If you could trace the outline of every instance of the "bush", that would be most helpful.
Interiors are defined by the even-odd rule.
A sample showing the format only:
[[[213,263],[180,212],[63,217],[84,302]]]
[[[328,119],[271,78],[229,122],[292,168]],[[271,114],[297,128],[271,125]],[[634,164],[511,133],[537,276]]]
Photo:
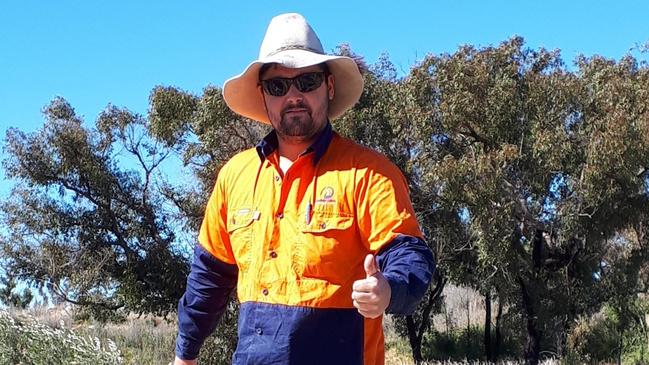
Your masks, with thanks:
[[[437,332],[426,338],[426,342],[422,349],[422,355],[425,359],[448,360],[479,359],[484,355],[483,334],[483,330],[477,326],[471,326],[468,328],[458,329],[443,333]]]
[[[596,363],[615,360],[619,351],[619,339],[621,335],[617,329],[618,325],[615,317],[603,313],[599,313],[589,318],[580,319],[569,335],[568,338],[568,350],[570,353],[570,357],[581,363]]]
[[[82,364],[105,365],[122,364],[123,360],[120,352],[114,342],[107,340],[103,343],[97,337],[82,337],[65,328],[63,324],[58,328],[38,323],[32,316],[13,316],[5,310],[0,310],[0,364]]]
[[[483,327],[474,325],[467,328],[458,328],[445,332],[434,332],[426,337],[422,346],[422,355],[427,361],[437,360],[470,361],[483,359],[485,354],[484,341],[484,331]],[[510,336],[505,336],[500,347],[500,358],[509,358],[518,356],[518,343],[512,342],[517,340]],[[492,332],[492,343],[496,343]]]

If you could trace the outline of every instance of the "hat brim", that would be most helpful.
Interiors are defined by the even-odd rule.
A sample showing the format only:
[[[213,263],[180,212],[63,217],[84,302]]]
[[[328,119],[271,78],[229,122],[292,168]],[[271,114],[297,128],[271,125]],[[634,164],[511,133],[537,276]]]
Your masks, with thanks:
[[[329,104],[329,119],[334,119],[340,116],[357,102],[362,93],[364,81],[355,61],[349,57],[341,56],[324,55],[305,50],[294,49],[279,52],[275,55],[254,61],[241,74],[231,78],[226,81],[223,88],[223,96],[226,103],[234,112],[243,116],[266,124],[270,124],[264,104],[263,96],[259,86],[259,70],[265,64],[276,63],[288,68],[302,68],[326,62],[330,72],[334,77],[334,97]]]

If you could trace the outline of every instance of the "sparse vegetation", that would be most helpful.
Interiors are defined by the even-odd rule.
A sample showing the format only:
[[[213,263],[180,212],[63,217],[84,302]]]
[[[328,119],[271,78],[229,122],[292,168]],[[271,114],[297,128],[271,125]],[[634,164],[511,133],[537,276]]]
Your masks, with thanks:
[[[156,317],[144,316],[140,317],[132,316],[122,323],[112,324],[104,324],[86,319],[76,324],[74,311],[59,308],[47,310],[41,308],[27,312],[22,310],[0,311],[0,364],[91,364],[95,365],[112,364],[126,364],[151,365],[168,364],[173,358],[173,352],[176,329],[175,323]],[[386,365],[414,365],[407,342],[395,333],[391,316],[385,320],[386,344]],[[231,353],[227,353],[220,337],[210,337],[201,351],[200,365],[222,365],[230,363]],[[429,361],[422,364],[491,364],[469,359],[450,361]],[[514,361],[502,361],[497,364],[519,364]],[[545,365],[554,364],[558,362],[546,361]]]
[[[79,335],[70,329],[66,328],[62,321],[57,328],[37,321],[34,317],[27,315],[12,315],[3,309],[0,313],[0,364],[32,364],[36,365],[57,364],[81,364],[108,365],[123,364],[124,360],[116,343],[109,339],[100,339],[99,337]]]

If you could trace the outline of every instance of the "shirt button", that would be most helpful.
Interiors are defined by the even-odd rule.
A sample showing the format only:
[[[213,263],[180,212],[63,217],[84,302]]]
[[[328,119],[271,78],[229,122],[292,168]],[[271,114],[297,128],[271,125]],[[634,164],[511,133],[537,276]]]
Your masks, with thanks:
[[[281,213],[277,213],[276,217],[279,219],[282,219],[284,217],[283,213],[279,212]]]
[[[263,330],[260,328],[256,328],[255,330],[258,335],[262,335],[263,334]]]
[[[321,228],[319,229],[325,229],[326,227],[326,223],[322,222],[324,223],[321,223],[319,227]]]
[[[275,177],[275,181],[278,182],[280,181],[280,176],[276,175]]]
[[[277,254],[275,251],[273,251],[270,253],[270,257],[273,258],[277,258],[278,255]]]
[[[266,288],[265,287],[262,291],[263,295],[267,296],[269,293],[268,289]]]

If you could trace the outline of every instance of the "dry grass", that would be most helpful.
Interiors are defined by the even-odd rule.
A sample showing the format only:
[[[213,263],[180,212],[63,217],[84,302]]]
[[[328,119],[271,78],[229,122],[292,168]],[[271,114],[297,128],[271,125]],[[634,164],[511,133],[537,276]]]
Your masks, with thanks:
[[[130,316],[126,322],[117,324],[103,324],[92,322],[74,323],[74,309],[70,306],[62,306],[53,309],[37,308],[30,312],[39,322],[52,328],[68,328],[80,337],[97,338],[103,341],[112,340],[120,352],[124,364],[135,364],[150,365],[167,364],[174,358],[174,344],[176,332],[176,324],[167,322],[158,318],[144,316],[140,317]],[[468,320],[471,325],[480,324],[484,315],[484,298],[474,291],[449,285],[445,290],[446,300],[446,313],[435,316],[434,321],[436,328],[441,331],[466,326]],[[390,316],[386,316],[385,322],[386,348],[386,365],[414,365],[407,340],[398,336],[395,332]],[[447,362],[431,362],[427,364],[489,364],[485,362]],[[497,364],[519,364],[520,362],[508,361]],[[544,365],[557,364],[557,361],[544,361]]]
[[[36,365],[57,364],[83,364],[106,365],[123,364],[123,359],[117,345],[109,339],[79,334],[66,327],[63,319],[53,326],[48,325],[27,313],[9,312],[5,310],[0,310],[0,364],[32,364]]]

